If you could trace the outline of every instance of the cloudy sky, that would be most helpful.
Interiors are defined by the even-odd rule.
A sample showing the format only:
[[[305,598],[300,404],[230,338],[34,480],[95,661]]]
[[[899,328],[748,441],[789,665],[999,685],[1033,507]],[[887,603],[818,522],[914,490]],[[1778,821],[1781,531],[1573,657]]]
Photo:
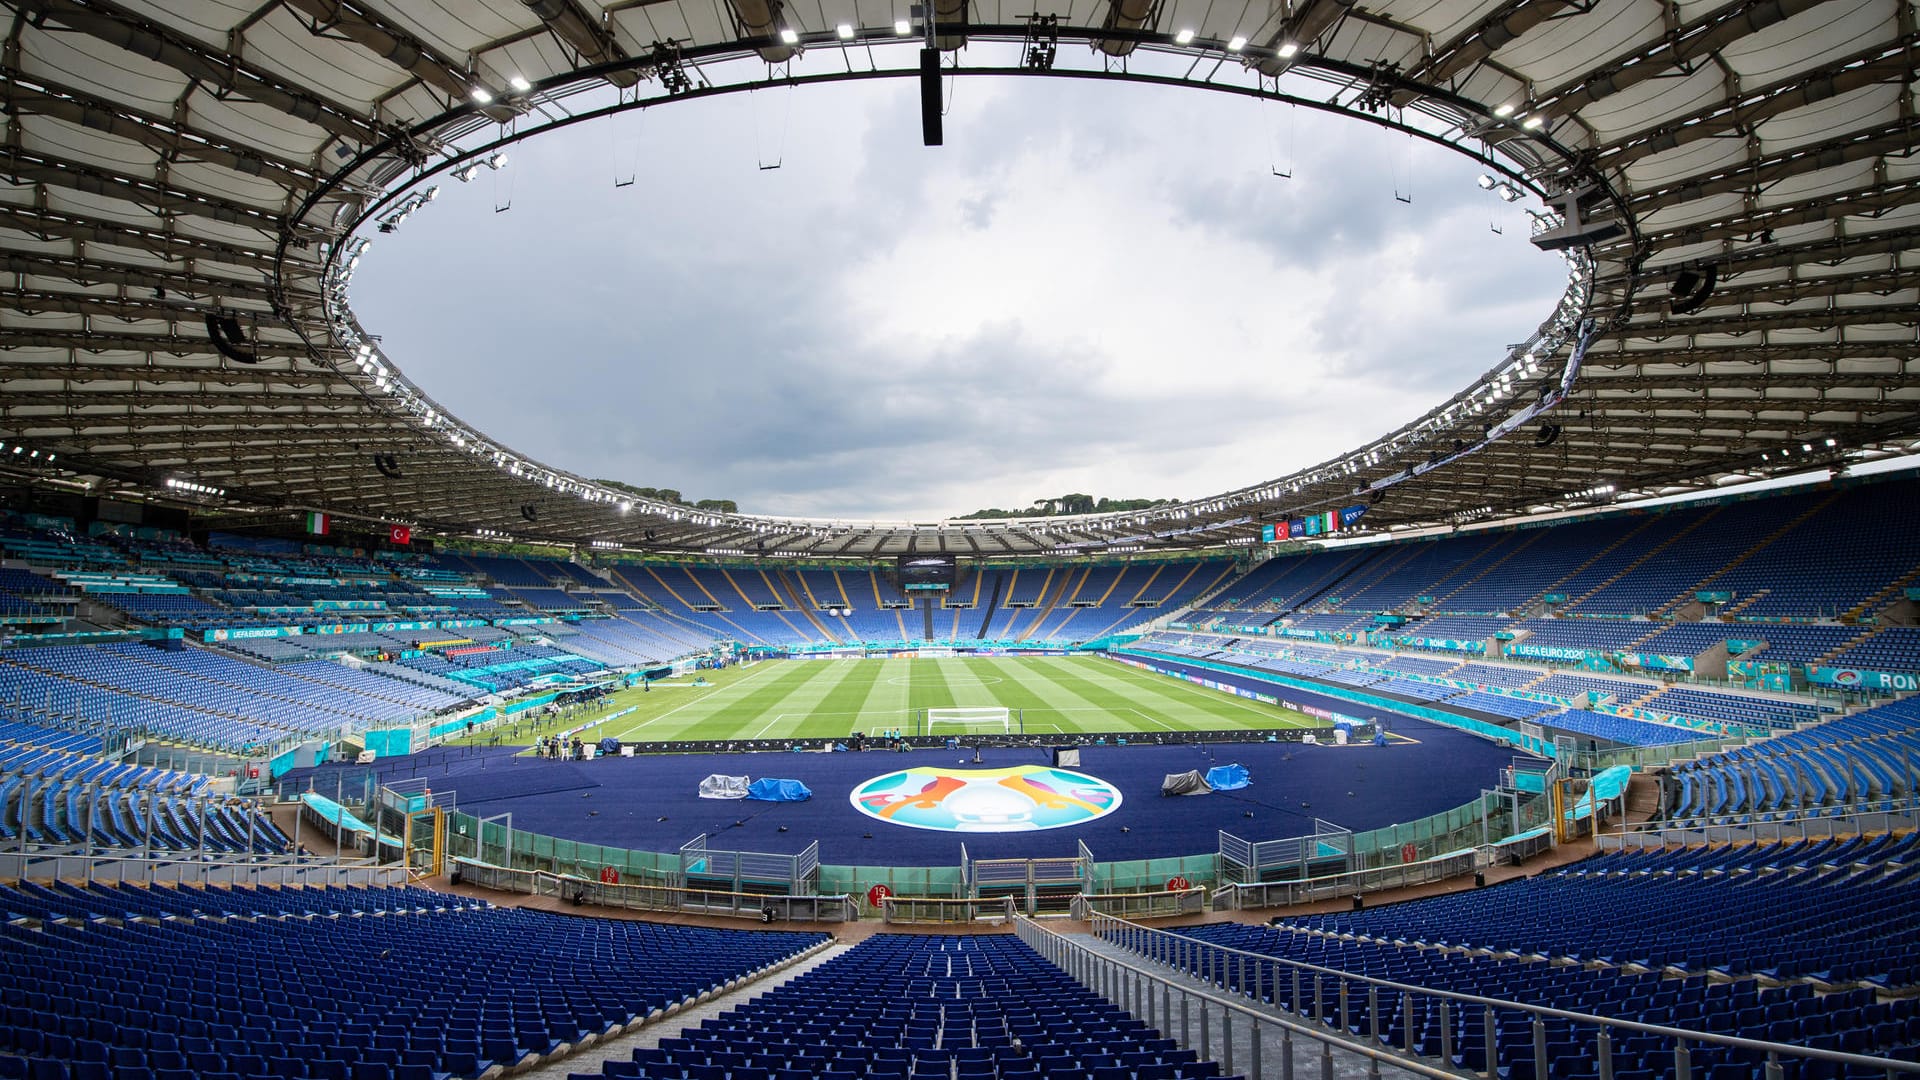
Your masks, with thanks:
[[[931,519],[1077,491],[1112,497],[1197,497],[1285,474],[1400,425],[1464,385],[1538,325],[1565,284],[1563,264],[1527,244],[1524,215],[1477,188],[1473,163],[1403,135],[1278,104],[1150,86],[972,78],[954,84],[943,149],[921,147],[914,86],[897,80],[730,95],[594,122],[522,144],[505,168],[464,185],[445,180],[438,200],[374,246],[354,281],[353,306],[391,358],[445,407],[521,452],[577,473],[737,501],[743,510],[819,517]]]

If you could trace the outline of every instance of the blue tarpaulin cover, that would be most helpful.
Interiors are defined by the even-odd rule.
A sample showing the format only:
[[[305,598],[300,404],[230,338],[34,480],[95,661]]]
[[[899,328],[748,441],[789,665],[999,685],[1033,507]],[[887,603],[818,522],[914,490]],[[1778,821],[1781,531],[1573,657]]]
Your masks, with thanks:
[[[800,780],[788,779],[761,778],[752,782],[748,790],[748,798],[765,801],[788,802],[804,801],[811,797],[811,791]]]
[[[1236,790],[1250,785],[1250,773],[1245,767],[1236,763],[1209,768],[1205,777],[1208,787],[1215,791]]]

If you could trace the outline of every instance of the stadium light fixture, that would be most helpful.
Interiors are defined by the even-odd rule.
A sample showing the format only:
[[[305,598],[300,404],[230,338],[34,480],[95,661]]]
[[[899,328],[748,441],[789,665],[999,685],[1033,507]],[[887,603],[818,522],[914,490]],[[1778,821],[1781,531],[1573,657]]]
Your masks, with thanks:
[[[485,164],[492,170],[498,170],[504,167],[508,162],[508,155],[503,151],[498,151],[484,159]]]
[[[476,86],[470,90],[470,95],[473,101],[479,104],[484,105],[491,103],[494,99],[493,95],[486,87]]]
[[[1236,35],[1228,41],[1226,48],[1228,52],[1240,52],[1248,42],[1244,36]]]
[[[1183,45],[1189,45],[1195,38],[1196,34],[1194,30],[1190,28],[1181,28],[1176,34],[1174,39],[1176,44]]]
[[[1831,437],[1825,438],[1825,446],[1828,448],[1834,448],[1837,444],[1835,439]]]
[[[782,27],[779,32],[779,38],[783,44],[790,46],[799,44],[799,35],[792,28],[786,27]]]
[[[1300,46],[1295,41],[1285,41],[1280,45],[1276,51],[1278,56],[1283,59],[1289,59],[1296,55],[1299,51]]]
[[[470,182],[477,174],[480,168],[479,163],[473,162],[462,166],[454,170],[452,174],[455,179],[463,183]]]
[[[1476,184],[1483,190],[1491,190],[1495,187],[1497,182],[1494,177],[1488,174],[1481,174],[1477,179]]]
[[[911,32],[911,25],[908,19],[902,18],[896,20],[894,24],[894,31],[897,36],[908,36]]]
[[[1496,188],[1496,192],[1503,201],[1510,203],[1518,201],[1524,193],[1514,185],[1503,183]]]
[[[1537,113],[1524,118],[1521,125],[1526,131],[1538,130],[1544,126],[1545,118]]]
[[[836,26],[836,34],[840,40],[851,40],[854,36],[854,29],[851,24],[842,22]]]
[[[1516,106],[1511,102],[1498,105],[1493,111],[1493,115],[1498,118],[1504,119],[1512,115],[1516,110]]]
[[[521,74],[515,74],[509,77],[509,84],[515,92],[526,93],[532,89],[532,83]]]

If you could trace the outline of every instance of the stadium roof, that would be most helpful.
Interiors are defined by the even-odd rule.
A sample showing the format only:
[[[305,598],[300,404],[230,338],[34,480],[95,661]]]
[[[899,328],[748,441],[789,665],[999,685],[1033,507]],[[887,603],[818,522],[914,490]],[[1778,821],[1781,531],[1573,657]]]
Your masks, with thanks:
[[[948,73],[1140,79],[1293,101],[1407,129],[1483,159],[1490,184],[1541,203],[1536,242],[1570,238],[1568,295],[1471,386],[1399,432],[1357,431],[1347,453],[1298,474],[1150,513],[987,522],[826,522],[712,513],[638,500],[532,461],[441,411],[343,306],[355,255],[448,180],[554,125],[774,82],[917,75],[920,26],[903,0],[612,0],[475,0],[433,5],[382,0],[4,0],[6,141],[0,152],[0,250],[10,287],[0,301],[0,469],[98,493],[145,492],[204,502],[231,521],[308,509],[453,533],[696,551],[871,555],[940,549],[975,555],[1149,550],[1251,541],[1262,522],[1364,503],[1376,528],[1456,522],[1641,492],[1669,493],[1912,450],[1919,435],[1920,175],[1915,6],[1894,0],[1321,0],[1223,5],[1187,0],[1083,0],[1007,8],[990,0],[933,0]],[[168,477],[220,492],[165,488]]]

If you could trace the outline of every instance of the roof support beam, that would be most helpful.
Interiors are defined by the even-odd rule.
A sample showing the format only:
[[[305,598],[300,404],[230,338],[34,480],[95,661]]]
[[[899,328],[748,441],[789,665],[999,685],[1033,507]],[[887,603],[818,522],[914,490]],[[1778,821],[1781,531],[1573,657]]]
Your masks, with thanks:
[[[1659,187],[1634,193],[1627,201],[1636,213],[1644,215],[1665,206],[1721,194],[1757,191],[1784,179],[1882,155],[1902,155],[1920,144],[1920,120],[1905,116],[1892,123],[1681,179],[1664,183]]]
[[[39,89],[17,77],[8,93],[9,102],[20,114],[48,116],[137,143],[167,158],[199,161],[220,166],[244,175],[262,178],[298,191],[307,191],[317,186],[319,179],[306,169],[220,135],[199,130],[187,123],[166,120],[119,103],[111,103],[38,77]]]
[[[1766,119],[1879,83],[1912,78],[1912,51],[1920,45],[1920,36],[1908,35],[1889,45],[1874,47],[1745,93],[1737,100],[1712,105],[1615,140],[1613,145],[1600,151],[1595,160],[1601,168],[1617,169],[1651,155],[1729,132],[1747,130]]]
[[[115,175],[79,162],[37,154],[14,147],[0,148],[0,170],[21,182],[46,185],[124,200],[148,208],[157,214],[197,216],[256,229],[267,235],[279,235],[285,220],[273,211],[149,179]]]
[[[1594,71],[1548,93],[1535,104],[1534,111],[1555,120],[1575,113],[1586,106],[1672,70],[1704,59],[1716,51],[1748,35],[1777,24],[1816,7],[1828,0],[1737,0],[1671,35],[1666,35],[1634,51],[1601,64]]]
[[[0,254],[0,273],[36,276],[66,280],[82,287],[99,284],[178,291],[189,296],[206,296],[216,299],[230,297],[269,302],[274,298],[273,290],[264,283],[198,274],[185,266],[177,269],[149,267],[103,260],[27,254]],[[291,289],[302,290],[307,283],[297,279],[288,283]]]
[[[526,7],[541,19],[553,34],[576,53],[586,65],[604,64],[628,58],[628,54],[606,27],[595,23],[579,6],[575,0],[520,0]],[[639,82],[640,74],[630,69],[620,69],[605,75],[607,81],[622,89],[630,88]]]
[[[260,103],[324,129],[340,138],[364,145],[376,141],[380,134],[374,124],[342,106],[322,99],[303,87],[298,87],[254,69],[227,54],[215,52],[133,14],[105,0],[14,0],[15,6],[178,71],[203,84]]]
[[[189,265],[202,260],[267,272],[276,268],[271,251],[254,250],[230,243],[179,235],[170,229],[162,231],[61,212],[29,207],[0,205],[0,228],[14,229],[42,238],[56,238],[142,250],[170,261],[180,261]]]

